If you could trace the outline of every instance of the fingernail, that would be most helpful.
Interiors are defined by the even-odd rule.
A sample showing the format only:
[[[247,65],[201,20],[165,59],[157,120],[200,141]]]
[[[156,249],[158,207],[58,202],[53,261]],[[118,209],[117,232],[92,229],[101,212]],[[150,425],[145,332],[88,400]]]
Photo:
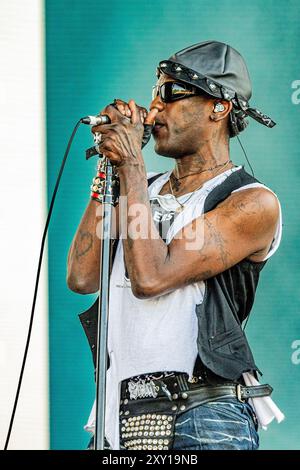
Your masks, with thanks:
[[[131,116],[131,112],[128,108],[126,111],[126,114],[129,118]]]

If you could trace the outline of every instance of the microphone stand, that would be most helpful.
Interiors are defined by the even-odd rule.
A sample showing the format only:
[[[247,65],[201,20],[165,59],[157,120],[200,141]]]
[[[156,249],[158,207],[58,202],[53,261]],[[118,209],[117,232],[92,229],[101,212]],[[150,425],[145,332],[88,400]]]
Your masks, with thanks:
[[[94,450],[104,450],[105,428],[106,387],[107,355],[108,318],[109,314],[109,289],[111,258],[111,238],[112,232],[111,228],[112,218],[112,209],[118,196],[118,176],[109,159],[103,156],[105,163],[105,171],[106,179],[104,195],[103,199],[104,213],[102,221],[102,227],[100,251],[101,256],[99,286],[98,319],[97,341],[96,362],[96,412],[95,427]],[[144,131],[142,141],[142,148],[147,144],[151,136],[153,126],[149,124],[144,124]],[[92,147],[86,150],[86,160],[99,153],[96,147]],[[82,122],[89,124],[91,123],[91,117],[82,118]],[[99,137],[94,140],[98,144]]]
[[[112,208],[114,204],[113,182],[113,166],[108,158],[103,157],[105,160],[105,167],[106,181],[103,202],[104,212],[102,222],[102,227],[100,251],[101,260],[100,267],[99,293],[98,312],[97,350],[96,357],[96,414],[95,437],[94,450],[104,450],[105,428],[106,387],[107,355],[108,319],[109,313],[109,287],[111,259],[111,242]]]

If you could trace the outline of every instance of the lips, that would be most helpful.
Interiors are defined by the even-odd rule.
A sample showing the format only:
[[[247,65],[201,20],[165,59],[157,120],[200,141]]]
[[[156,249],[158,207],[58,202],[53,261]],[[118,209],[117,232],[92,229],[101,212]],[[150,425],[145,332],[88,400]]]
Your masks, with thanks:
[[[155,126],[163,126],[166,124],[160,120],[156,119],[158,120],[155,120]]]
[[[156,119],[155,124],[153,128],[153,133],[156,134],[160,132],[160,131],[166,127],[165,123],[161,122],[163,121],[157,120]]]

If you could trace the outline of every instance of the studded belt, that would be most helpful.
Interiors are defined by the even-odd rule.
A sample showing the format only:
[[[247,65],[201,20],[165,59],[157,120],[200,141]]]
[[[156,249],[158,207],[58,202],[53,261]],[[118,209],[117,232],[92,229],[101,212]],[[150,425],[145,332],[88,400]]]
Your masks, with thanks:
[[[143,394],[152,393],[151,388],[143,387],[140,381],[140,388],[134,391],[130,399],[130,380],[123,381],[121,391],[120,418],[120,441],[121,447],[131,450],[167,450],[172,449],[176,417],[184,412],[202,404],[215,400],[224,398],[235,397],[241,401],[260,396],[269,396],[272,392],[272,387],[268,384],[248,387],[233,383],[227,383],[214,386],[201,383],[189,383],[186,379],[186,374],[179,374],[174,377],[167,377],[161,380],[153,380],[156,396],[146,396],[142,398],[138,397],[134,398],[135,394]]]
[[[136,377],[123,381],[121,387],[121,400],[134,400],[144,398],[149,398],[166,397],[170,400],[178,398],[178,393],[197,388],[201,385],[207,385],[206,381],[200,377],[193,376],[193,377],[189,382],[187,374],[183,373],[165,373],[168,375],[148,375]]]

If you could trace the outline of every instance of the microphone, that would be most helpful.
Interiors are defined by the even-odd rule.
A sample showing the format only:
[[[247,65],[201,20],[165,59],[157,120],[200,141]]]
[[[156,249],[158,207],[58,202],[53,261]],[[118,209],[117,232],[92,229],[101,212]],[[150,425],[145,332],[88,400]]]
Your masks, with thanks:
[[[106,124],[110,124],[111,122],[109,116],[105,115],[98,115],[94,116],[90,115],[91,116],[86,116],[80,119],[81,123],[93,126]],[[142,144],[141,148],[145,148],[144,147],[149,141],[151,137],[153,126],[154,125],[148,124],[144,124],[144,131],[142,140]],[[99,153],[96,144],[96,146],[90,148],[86,150],[86,159],[88,159],[95,155]]]
[[[111,122],[109,116],[105,115],[98,115],[96,116],[87,116],[80,119],[80,122],[84,124],[95,126],[97,125],[108,124]]]

